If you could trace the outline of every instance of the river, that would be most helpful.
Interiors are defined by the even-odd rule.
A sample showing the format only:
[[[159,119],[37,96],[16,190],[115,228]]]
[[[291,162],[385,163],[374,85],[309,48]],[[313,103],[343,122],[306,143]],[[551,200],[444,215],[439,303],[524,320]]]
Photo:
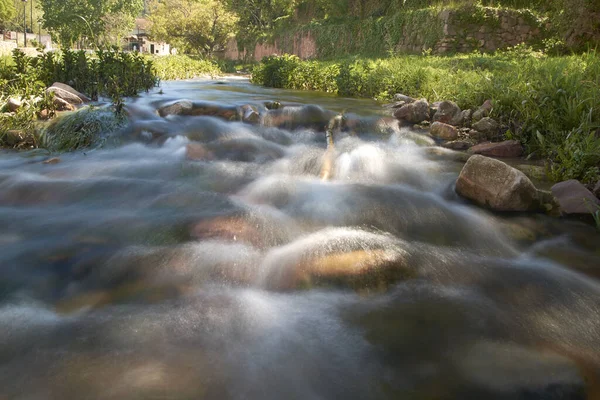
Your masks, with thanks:
[[[430,139],[406,129],[392,129],[386,136],[370,131],[366,122],[358,135],[338,135],[333,151],[327,151],[325,133],[305,128],[291,130],[225,121],[210,117],[175,117],[162,120],[152,113],[160,104],[177,99],[217,101],[227,105],[259,104],[269,100],[298,104],[314,104],[333,111],[353,113],[368,122],[384,112],[374,101],[340,98],[323,94],[260,88],[236,77],[219,81],[164,82],[161,88],[129,102],[128,106],[145,131],[166,126],[169,134],[151,143],[134,140],[98,149],[61,154],[59,163],[45,164],[47,154],[0,152],[0,399],[579,399],[600,399],[600,234],[589,224],[536,214],[498,215],[471,205],[454,194],[453,185],[463,163],[450,152],[432,150]],[[189,157],[192,138],[203,145],[195,148],[199,156]],[[331,163],[327,180],[321,175],[326,161]]]

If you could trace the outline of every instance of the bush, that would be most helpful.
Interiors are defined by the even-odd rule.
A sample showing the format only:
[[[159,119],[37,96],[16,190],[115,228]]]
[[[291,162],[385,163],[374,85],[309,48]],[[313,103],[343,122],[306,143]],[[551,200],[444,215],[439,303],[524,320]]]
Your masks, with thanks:
[[[469,54],[450,56],[397,56],[385,59],[354,58],[334,62],[326,61],[301,61],[296,56],[266,57],[255,69],[251,81],[267,86],[286,88],[320,90],[347,96],[372,97],[378,100],[389,100],[396,92],[415,97],[425,97],[430,101],[453,100],[463,109],[475,109],[487,99],[492,99],[494,104],[493,116],[504,126],[507,136],[520,140],[530,152],[548,158],[552,174],[557,180],[573,178],[588,182],[597,181],[600,158],[600,139],[597,134],[600,123],[600,55],[592,51],[580,55],[560,56],[549,56],[522,46],[491,55]]]

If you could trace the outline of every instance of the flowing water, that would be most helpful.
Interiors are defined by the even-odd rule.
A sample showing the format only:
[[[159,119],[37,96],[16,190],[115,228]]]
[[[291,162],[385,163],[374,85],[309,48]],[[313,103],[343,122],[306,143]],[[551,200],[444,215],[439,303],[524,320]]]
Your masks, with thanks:
[[[462,165],[454,153],[431,147],[432,140],[420,134],[374,121],[382,109],[372,101],[254,87],[239,78],[218,83],[209,81],[165,82],[163,88],[131,102],[128,107],[136,122],[122,134],[128,138],[116,147],[60,155],[61,163],[44,165],[45,155],[5,152],[0,155],[0,399],[599,399],[600,355],[600,236],[591,225],[536,215],[496,215],[470,205],[454,194],[453,185]],[[277,100],[283,103],[314,104],[333,111],[355,113],[354,134],[339,132],[334,147],[327,150],[325,132],[303,123],[300,108],[286,107],[265,126],[201,116],[158,117],[153,111],[163,103],[182,98],[222,102],[226,107]]]

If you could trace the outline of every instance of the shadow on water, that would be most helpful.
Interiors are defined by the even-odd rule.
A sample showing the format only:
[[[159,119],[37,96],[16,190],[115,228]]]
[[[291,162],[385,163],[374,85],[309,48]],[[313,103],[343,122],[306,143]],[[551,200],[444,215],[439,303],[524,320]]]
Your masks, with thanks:
[[[127,106],[132,120],[117,147],[61,154],[59,164],[44,164],[47,154],[0,153],[0,398],[15,399],[423,399],[600,399],[600,237],[592,226],[535,215],[495,215],[461,202],[452,192],[461,163],[455,152],[437,150],[431,138],[376,117],[381,109],[369,100],[343,99],[321,94],[259,88],[235,78],[220,84],[209,81],[165,82],[162,90],[137,99]],[[327,145],[326,124],[342,109],[355,113],[336,128],[335,144]],[[284,106],[278,111],[268,110],[264,103],[275,100]]]

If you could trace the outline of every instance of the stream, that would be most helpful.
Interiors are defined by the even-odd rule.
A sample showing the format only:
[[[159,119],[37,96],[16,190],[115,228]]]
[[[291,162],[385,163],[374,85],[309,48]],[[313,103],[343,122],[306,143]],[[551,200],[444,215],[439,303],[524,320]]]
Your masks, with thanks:
[[[230,77],[218,82],[207,80],[163,82],[162,87],[129,102],[126,106],[136,122],[122,133],[128,138],[115,146],[61,154],[59,163],[43,163],[49,156],[35,152],[0,152],[0,399],[546,399],[600,399],[600,235],[591,224],[536,214],[495,214],[472,205],[455,194],[453,185],[464,162],[420,133],[377,121],[385,112],[373,100],[341,98],[320,93],[270,89],[253,86],[245,79]],[[157,116],[154,110],[177,99],[222,103],[226,107],[277,101],[286,106],[268,127],[204,116]],[[354,133],[340,132],[328,151],[325,132],[298,112],[304,103],[352,116]]]

